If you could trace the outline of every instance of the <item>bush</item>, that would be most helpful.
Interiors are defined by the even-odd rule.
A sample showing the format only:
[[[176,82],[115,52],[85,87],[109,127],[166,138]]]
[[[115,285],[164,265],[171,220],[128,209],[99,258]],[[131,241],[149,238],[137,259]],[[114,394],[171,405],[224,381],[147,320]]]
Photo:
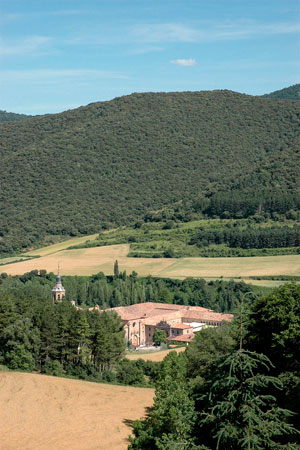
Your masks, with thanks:
[[[118,366],[116,368],[116,377],[118,382],[123,384],[130,385],[138,385],[145,384],[145,380],[143,370],[139,368],[135,361],[131,361],[127,359],[123,359],[123,360],[119,362]]]
[[[48,360],[45,365],[43,369],[43,372],[48,375],[57,376],[62,376],[63,374],[63,370],[59,361],[57,360]]]
[[[175,255],[175,250],[174,252],[173,248],[170,247],[164,251],[163,256],[166,258],[173,258],[177,257]]]
[[[117,381],[117,378],[116,373],[111,370],[107,370],[103,372],[102,372],[101,376],[102,380],[107,382],[112,383]]]

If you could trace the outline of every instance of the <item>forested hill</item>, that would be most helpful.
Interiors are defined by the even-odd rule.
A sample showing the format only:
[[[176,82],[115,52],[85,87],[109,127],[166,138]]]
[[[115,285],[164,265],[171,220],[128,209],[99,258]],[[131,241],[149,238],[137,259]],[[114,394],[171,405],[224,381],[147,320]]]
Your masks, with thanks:
[[[144,215],[147,210],[157,209],[183,199],[194,199],[220,191],[253,189],[258,192],[265,188],[283,193],[300,191],[299,168],[299,127],[300,103],[245,95],[227,91],[133,94],[107,102],[97,103],[59,114],[40,116],[21,121],[0,124],[1,141],[0,154],[1,161],[0,220],[0,251],[9,252],[21,246],[26,247],[41,240],[46,235],[59,234],[72,235],[97,231],[103,226],[127,223]]]
[[[300,84],[295,84],[295,85],[279,90],[272,92],[270,94],[266,94],[262,97],[276,98],[277,99],[296,100],[300,100]]]
[[[19,114],[0,110],[0,122],[16,121],[21,120],[23,120],[32,117],[24,114]]]

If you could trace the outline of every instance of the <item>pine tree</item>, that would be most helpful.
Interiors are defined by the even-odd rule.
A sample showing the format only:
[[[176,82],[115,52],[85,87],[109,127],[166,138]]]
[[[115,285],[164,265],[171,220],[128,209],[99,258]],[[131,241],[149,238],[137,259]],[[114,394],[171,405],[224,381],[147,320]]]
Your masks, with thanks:
[[[199,423],[201,435],[209,436],[207,444],[218,450],[224,449],[229,450],[260,450],[298,449],[296,444],[288,443],[297,432],[287,421],[292,412],[278,407],[274,396],[269,394],[270,390],[280,387],[280,381],[276,378],[264,374],[271,364],[269,359],[264,355],[240,349],[219,359],[209,380],[204,388],[207,392],[200,399],[200,404],[204,408],[200,412],[200,418]]]
[[[114,264],[114,274],[115,278],[119,278],[119,273],[118,260],[116,260]]]

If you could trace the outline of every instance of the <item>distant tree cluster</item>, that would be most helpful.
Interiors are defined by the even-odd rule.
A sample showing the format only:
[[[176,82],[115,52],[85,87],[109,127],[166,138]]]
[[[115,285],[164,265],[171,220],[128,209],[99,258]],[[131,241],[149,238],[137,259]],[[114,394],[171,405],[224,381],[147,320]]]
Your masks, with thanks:
[[[275,99],[273,98],[284,100],[300,100],[300,84],[295,84],[295,85],[279,90],[272,92],[273,93],[263,95],[263,97],[268,98]]]
[[[89,277],[79,276],[63,276],[63,283],[66,290],[66,300],[75,300],[77,305],[93,307],[98,304],[101,309],[119,306],[126,306],[147,301],[151,301],[207,307],[219,312],[232,312],[243,294],[251,290],[249,286],[242,282],[224,281],[220,280],[207,282],[203,279],[188,278],[184,280],[178,280],[155,278],[150,276],[144,278],[138,277],[136,271],[129,275],[122,271],[115,265],[115,276],[105,276],[103,272]],[[17,295],[20,299],[25,298],[40,298],[51,299],[51,290],[55,282],[55,274],[42,271],[32,271],[20,276],[8,276],[4,273],[0,277],[0,292]]]
[[[1,294],[0,303],[0,362],[12,369],[19,369],[31,371],[35,369],[48,373],[60,374],[65,373],[79,375],[82,370],[102,372],[111,368],[124,354],[125,346],[123,326],[117,314],[112,312],[102,313],[78,310],[69,303],[65,301],[54,306],[52,301],[28,299],[19,299],[15,297]]]
[[[285,226],[272,227],[248,227],[243,229],[239,228],[207,230],[202,230],[198,232],[191,238],[190,243],[202,247],[212,244],[225,244],[232,248],[239,248],[248,249],[252,248],[256,249],[269,248],[292,247],[300,247],[300,226],[295,226],[291,227]]]
[[[31,115],[19,114],[0,110],[0,123],[3,122],[7,122],[23,120],[32,117]]]
[[[271,191],[262,192],[261,190],[243,192],[243,190],[235,190],[233,191],[217,193],[210,198],[209,205],[204,211],[211,217],[216,216],[226,218],[245,218],[256,215],[264,217],[267,214],[271,215],[276,214],[290,215],[292,211],[300,211],[300,196],[296,193],[291,193]]]

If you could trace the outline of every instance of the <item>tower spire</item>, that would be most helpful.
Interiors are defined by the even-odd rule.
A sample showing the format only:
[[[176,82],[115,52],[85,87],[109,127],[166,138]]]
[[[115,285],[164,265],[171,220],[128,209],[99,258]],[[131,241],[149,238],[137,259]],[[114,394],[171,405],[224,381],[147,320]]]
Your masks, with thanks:
[[[52,289],[52,297],[53,303],[55,303],[62,300],[64,298],[65,294],[65,290],[63,286],[61,281],[60,268],[60,263],[58,263],[58,270],[56,278],[56,283],[54,287]]]

